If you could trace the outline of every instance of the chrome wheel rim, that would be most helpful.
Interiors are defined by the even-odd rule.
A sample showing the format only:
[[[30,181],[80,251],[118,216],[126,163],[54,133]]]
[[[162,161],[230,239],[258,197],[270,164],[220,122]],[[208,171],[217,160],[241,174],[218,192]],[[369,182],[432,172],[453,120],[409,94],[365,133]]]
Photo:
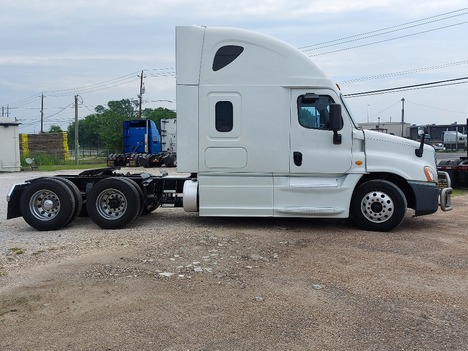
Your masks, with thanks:
[[[100,193],[96,200],[96,207],[101,217],[109,220],[113,220],[117,219],[121,217],[125,214],[128,205],[127,200],[124,194],[119,190],[111,188]]]
[[[29,206],[31,214],[37,219],[44,221],[50,220],[56,217],[60,210],[61,206],[59,198],[53,191],[43,189],[34,193],[31,197],[29,202]]]
[[[385,222],[391,218],[394,212],[394,202],[388,195],[383,192],[378,191],[374,191],[366,194],[363,198],[361,204],[361,209],[362,213],[366,219],[374,223],[381,223]]]

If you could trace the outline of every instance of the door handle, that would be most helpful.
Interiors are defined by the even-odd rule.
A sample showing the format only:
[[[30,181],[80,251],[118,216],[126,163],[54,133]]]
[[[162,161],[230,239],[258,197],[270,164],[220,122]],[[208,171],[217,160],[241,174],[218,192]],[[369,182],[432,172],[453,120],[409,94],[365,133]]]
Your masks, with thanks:
[[[294,151],[293,154],[293,160],[295,165],[297,166],[301,166],[302,164],[302,153],[297,151]]]

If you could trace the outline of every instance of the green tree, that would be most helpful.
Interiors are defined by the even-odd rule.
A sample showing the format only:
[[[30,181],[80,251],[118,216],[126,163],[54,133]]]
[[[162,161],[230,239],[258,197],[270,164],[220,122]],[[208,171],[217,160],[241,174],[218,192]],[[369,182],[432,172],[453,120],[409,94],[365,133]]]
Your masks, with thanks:
[[[48,133],[54,133],[63,132],[60,126],[58,125],[51,125],[49,129]]]
[[[133,102],[128,99],[123,99],[119,101],[109,101],[107,108],[100,106],[95,107],[98,114],[99,125],[98,134],[100,139],[107,148],[117,151],[121,151],[123,148],[123,121],[135,118],[136,113]]]
[[[78,125],[79,131],[79,143],[81,147],[106,148],[118,152],[122,152],[123,148],[123,121],[137,118],[138,103],[127,99],[123,99],[119,101],[109,101],[106,107],[102,105],[98,105],[95,109],[96,114],[91,114],[80,120]],[[174,111],[162,107],[154,109],[147,108],[142,111],[142,118],[154,121],[159,130],[161,130],[160,121],[167,118],[175,118],[176,114]],[[67,130],[69,135],[69,148],[74,149],[74,142],[75,124],[74,122],[69,125]]]
[[[87,116],[79,121],[78,126],[78,133],[79,143],[80,147],[95,148],[99,149],[102,145],[98,132],[99,128],[99,115],[95,114]],[[68,143],[70,149],[74,149],[75,133],[75,121],[69,125],[67,129],[68,135]]]
[[[153,120],[155,123],[159,131],[161,130],[161,119],[165,119],[176,118],[176,112],[166,108],[158,107],[160,108],[153,109],[147,108],[142,111],[142,118],[147,119]]]

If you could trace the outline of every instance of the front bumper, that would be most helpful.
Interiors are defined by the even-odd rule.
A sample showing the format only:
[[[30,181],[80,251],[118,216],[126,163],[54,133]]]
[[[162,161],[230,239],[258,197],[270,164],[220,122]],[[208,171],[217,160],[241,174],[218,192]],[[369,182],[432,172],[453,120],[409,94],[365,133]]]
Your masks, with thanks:
[[[450,177],[448,173],[443,171],[438,171],[439,183],[440,194],[439,197],[439,204],[442,210],[444,211],[448,211],[452,210],[451,199],[452,192],[451,181]]]
[[[419,182],[410,181],[409,184],[415,196],[415,205],[414,203],[415,216],[427,215],[436,212],[440,206],[442,211],[448,211],[452,210],[451,201],[452,188],[450,186],[450,178],[446,172],[439,172],[439,183],[441,186],[435,183]]]

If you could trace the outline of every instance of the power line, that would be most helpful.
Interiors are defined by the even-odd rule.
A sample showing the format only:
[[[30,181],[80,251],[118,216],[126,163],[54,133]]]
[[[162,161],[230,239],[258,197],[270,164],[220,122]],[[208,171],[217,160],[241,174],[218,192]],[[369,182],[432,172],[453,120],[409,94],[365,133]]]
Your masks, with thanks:
[[[369,116],[370,117],[372,117],[380,115],[384,112],[385,112],[390,109],[396,106],[396,105],[400,105],[401,103],[401,102],[399,99],[397,102],[386,108],[377,113],[375,113]]]
[[[453,110],[445,109],[438,107],[430,106],[418,103],[413,102],[406,100],[406,102],[410,104],[419,106],[424,107],[441,111],[454,113],[459,114],[466,115],[466,112],[459,111]]]
[[[15,108],[23,106],[34,101],[39,99],[41,95],[39,93],[35,94],[26,98],[13,102],[7,105],[10,105],[10,108]]]
[[[351,42],[416,27],[450,19],[468,14],[468,8],[463,8],[458,10],[448,12],[397,25],[362,33],[333,40],[305,46],[298,48],[304,51],[315,50],[332,46]],[[134,72],[127,75],[102,82],[75,88],[46,91],[44,92],[50,97],[57,97],[74,95],[79,94],[86,94],[134,82],[138,78],[134,75],[138,72]],[[441,27],[430,29],[393,38],[386,39],[331,51],[310,55],[310,57],[332,53],[390,41],[421,34],[443,29],[468,23],[467,21]],[[420,69],[409,70],[393,73],[379,75],[348,80],[340,83],[344,84],[367,80],[384,78],[392,76],[408,74],[422,71],[448,67],[452,64],[448,64]],[[171,67],[163,68],[148,69],[148,75],[152,77],[176,77],[175,68]],[[10,104],[10,108],[18,108],[39,99],[39,94],[38,94],[16,101]],[[451,65],[466,64],[468,61],[461,61]]]
[[[44,117],[44,119],[52,117],[57,115],[61,113],[74,104],[75,103],[70,103],[70,104],[62,108],[61,109],[61,110],[55,113],[48,116]]]
[[[314,57],[328,54],[335,53],[368,46],[383,43],[400,39],[427,33],[435,31],[449,28],[461,25],[468,23],[468,21],[464,21],[457,23],[453,24],[435,28],[419,32],[413,33],[408,34],[396,37],[380,40],[368,43],[352,46],[335,50],[319,53],[311,55],[307,55],[310,57]]]
[[[466,112],[459,111],[430,106],[423,104],[417,103],[407,99],[405,99],[405,104],[415,105],[423,107],[440,111],[453,113],[457,114],[466,115]],[[370,117],[370,118],[382,115],[382,113],[383,113],[401,104],[401,100],[399,98],[395,103],[388,107],[378,112],[368,116]],[[362,123],[366,121],[365,117],[357,122]]]
[[[135,74],[139,72],[135,72],[126,75],[105,81],[92,84],[85,86],[73,88],[56,90],[44,91],[44,95],[45,94],[50,97],[59,97],[84,94],[90,93],[119,86],[130,83],[136,80]],[[31,96],[14,102],[9,104],[12,108],[18,108],[22,106],[26,105],[39,99],[42,93],[38,93]]]
[[[127,84],[136,80],[135,74],[139,72],[135,72],[121,77],[115,78],[110,80],[81,87],[59,90],[45,92],[50,96],[54,97],[76,95],[88,93],[106,89],[111,88],[122,85]]]
[[[87,94],[135,82],[139,77],[135,75],[141,72],[134,72],[129,74],[109,80],[88,85],[80,87],[65,89],[45,91],[43,92],[49,97],[60,97],[84,94]],[[153,77],[175,77],[176,73],[174,67],[162,68],[150,69],[151,73],[148,74]],[[14,102],[9,104],[4,104],[10,106],[10,109],[16,109],[31,103],[39,99],[42,94],[38,93],[26,98]]]
[[[148,75],[155,77],[175,77],[176,75],[176,73],[175,68],[171,67],[169,68],[164,68],[148,69],[144,71],[146,71]]]
[[[83,108],[84,107],[93,114],[96,114],[96,112],[92,110],[91,109],[89,106],[82,104]]]
[[[468,64],[468,60],[459,61],[455,62],[419,68],[412,69],[396,72],[381,74],[371,76],[356,78],[338,82],[338,84],[349,84],[366,81],[379,79],[386,78],[394,77],[427,71],[447,68],[461,65]]]
[[[346,94],[342,95],[348,98],[360,97],[365,96],[376,95],[395,92],[412,90],[423,89],[438,87],[468,83],[468,77],[463,77],[459,78],[451,79],[418,84],[389,88],[363,92]]]
[[[461,9],[417,20],[405,23],[371,31],[341,38],[323,42],[304,46],[298,48],[299,50],[306,51],[315,50],[332,46],[339,45],[350,42],[369,38],[390,33],[420,26],[445,20],[456,17],[461,16],[468,14],[468,12],[463,13],[454,15],[439,19],[433,20],[429,20],[431,19],[448,15],[468,10],[468,8],[463,8]],[[416,25],[413,23],[423,22],[423,21],[427,21]]]

